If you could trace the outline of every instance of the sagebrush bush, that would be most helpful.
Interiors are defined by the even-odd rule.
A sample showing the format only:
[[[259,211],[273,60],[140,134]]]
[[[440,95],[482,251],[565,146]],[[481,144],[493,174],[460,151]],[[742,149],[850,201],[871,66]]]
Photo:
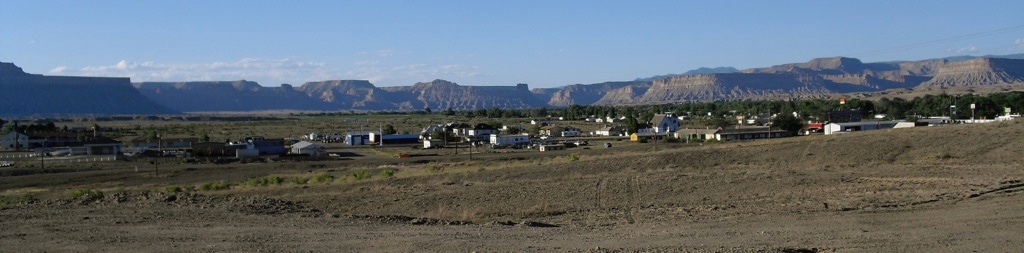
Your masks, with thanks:
[[[173,193],[182,192],[185,190],[182,187],[178,186],[168,186],[165,188],[165,192],[169,193]]]
[[[75,191],[71,192],[71,197],[76,198],[86,196],[90,198],[102,198],[105,194],[101,191],[93,189],[80,189]]]
[[[354,172],[352,173],[352,177],[357,180],[369,179],[372,175],[370,172],[366,171],[360,171],[358,172]]]
[[[382,177],[390,177],[394,176],[395,172],[391,170],[383,170],[378,174]]]
[[[291,177],[289,181],[294,184],[302,185],[307,184],[310,180],[310,178],[308,177]]]
[[[440,165],[436,164],[430,164],[429,166],[428,164],[426,169],[428,172],[437,173],[442,172],[444,171],[444,167]]]
[[[336,178],[332,175],[327,173],[319,173],[315,175],[309,180],[315,183],[324,183],[331,182]]]
[[[223,190],[230,189],[232,185],[231,184],[224,181],[219,181],[221,182],[214,182],[206,183],[200,186],[200,190],[206,191]]]

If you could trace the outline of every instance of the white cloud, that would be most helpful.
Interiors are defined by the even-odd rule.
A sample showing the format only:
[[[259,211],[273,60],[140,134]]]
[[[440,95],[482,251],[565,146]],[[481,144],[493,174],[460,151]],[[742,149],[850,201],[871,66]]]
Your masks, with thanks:
[[[49,70],[49,72],[47,73],[56,75],[59,74],[63,74],[63,72],[68,68],[65,66],[59,66]]]
[[[1014,45],[1016,45],[1018,47],[1024,48],[1024,39],[1016,39]]]
[[[978,50],[976,46],[972,45],[968,46],[957,49],[950,49],[947,51],[958,53],[956,54],[973,53],[978,51]]]
[[[246,58],[232,62],[194,63],[181,64],[173,63],[159,63],[150,61],[142,62],[134,62],[126,60],[121,60],[113,65],[93,66],[84,67],[76,71],[75,75],[130,77],[133,82],[154,81],[211,81],[252,80],[257,81],[266,86],[275,86],[282,83],[311,81],[313,77],[323,76],[327,73],[332,72],[325,63],[291,60],[293,59],[270,59]]]
[[[244,80],[256,81],[265,86],[276,86],[283,83],[298,85],[311,81],[338,80],[353,79],[368,80],[379,86],[406,86],[418,82],[444,79],[469,85],[482,85],[473,82],[481,75],[479,67],[456,64],[430,65],[426,64],[396,64],[377,59],[354,61],[351,65],[341,68],[321,62],[302,61],[289,59],[270,59],[247,58],[236,61],[228,62],[194,63],[162,63],[150,61],[137,62],[129,60],[121,60],[111,65],[89,66],[78,69],[62,67],[55,68],[49,72],[55,74],[86,76],[130,77],[133,82],[223,81]]]

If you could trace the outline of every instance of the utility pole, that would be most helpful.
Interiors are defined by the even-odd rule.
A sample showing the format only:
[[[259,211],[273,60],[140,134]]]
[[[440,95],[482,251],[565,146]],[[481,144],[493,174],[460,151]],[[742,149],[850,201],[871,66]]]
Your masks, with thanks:
[[[155,176],[158,177],[159,175],[159,159],[162,155],[162,141],[161,134],[158,133],[156,136],[158,141],[158,147],[156,159],[154,159],[155,172]]]

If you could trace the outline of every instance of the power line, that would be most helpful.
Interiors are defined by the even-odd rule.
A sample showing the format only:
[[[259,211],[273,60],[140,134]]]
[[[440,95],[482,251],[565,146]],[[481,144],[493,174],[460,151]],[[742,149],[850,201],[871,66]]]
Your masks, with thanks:
[[[860,57],[878,55],[915,48],[922,47],[931,44],[966,39],[983,37],[1020,30],[1024,30],[1024,25],[1018,25],[999,29],[975,33],[950,37],[928,41],[916,43],[893,47],[850,54],[846,54],[855,57]]]

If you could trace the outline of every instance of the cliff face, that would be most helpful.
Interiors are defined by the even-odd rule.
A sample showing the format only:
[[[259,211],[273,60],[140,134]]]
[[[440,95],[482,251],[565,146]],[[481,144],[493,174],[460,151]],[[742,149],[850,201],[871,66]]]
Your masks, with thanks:
[[[514,86],[461,86],[455,83],[443,80],[433,80],[435,81],[418,83],[404,90],[416,95],[416,101],[424,106],[437,109],[483,109],[495,107],[504,108],[527,108],[544,106],[545,103],[537,100],[526,84],[518,84]]]
[[[979,86],[1005,84],[1019,84],[1024,83],[1024,60],[1012,59],[990,58],[979,58],[977,59],[949,63],[942,65],[938,70],[934,78],[920,85],[920,87],[946,87]]]
[[[828,93],[829,89],[825,86],[826,81],[816,76],[800,74],[736,73],[731,74],[708,74],[673,77],[654,81],[650,89],[636,101],[640,103],[669,102],[696,100],[733,99],[762,96],[768,96],[784,94],[811,94]]]
[[[241,81],[178,82],[142,82],[133,84],[142,94],[157,102],[179,111],[188,112],[223,112],[277,110],[325,110],[332,105],[312,100],[303,93],[289,86],[275,87],[264,87],[252,81],[239,80]]]
[[[179,83],[147,82],[133,84],[146,96],[177,110],[188,112],[291,110],[330,111],[355,109],[366,110],[420,110],[428,107],[434,109],[451,108],[459,110],[497,107],[504,108],[524,108],[545,106],[529,90],[525,83],[514,86],[463,86],[443,80],[437,80],[409,86],[380,88],[365,80],[336,80],[317,82],[308,82],[296,88],[289,85],[278,87],[263,87],[251,81],[238,81],[184,82]]]
[[[112,115],[135,114],[176,114],[177,112],[148,99],[132,86],[128,78],[79,77],[63,76],[48,76],[28,74],[12,63],[0,63],[0,116],[41,116],[70,115]]]
[[[933,88],[1012,84],[1024,84],[1024,60],[1013,59],[965,57],[902,62],[864,63],[855,58],[832,57],[815,59],[805,62],[736,71],[732,69],[707,69],[698,72],[728,72],[719,73],[668,75],[621,82],[608,82],[529,90],[526,84],[510,86],[464,86],[444,80],[417,83],[411,86],[377,87],[365,80],[336,80],[306,83],[300,86],[264,87],[248,81],[178,82],[147,82],[131,84],[127,78],[56,77],[26,74],[12,63],[0,63],[0,115],[107,114],[158,114],[180,112],[289,110],[332,111],[356,109],[365,110],[388,110],[455,109],[518,108],[598,104],[605,105],[767,98],[819,97],[840,93],[881,91],[896,88]]]
[[[575,104],[584,105],[595,103],[605,97],[608,93],[624,87],[635,87],[639,88],[645,86],[649,86],[647,82],[634,81],[636,82],[608,82],[596,84],[586,85],[579,84],[566,86],[561,89],[554,92],[550,95],[550,99],[547,101],[547,105],[556,106],[567,106]]]

